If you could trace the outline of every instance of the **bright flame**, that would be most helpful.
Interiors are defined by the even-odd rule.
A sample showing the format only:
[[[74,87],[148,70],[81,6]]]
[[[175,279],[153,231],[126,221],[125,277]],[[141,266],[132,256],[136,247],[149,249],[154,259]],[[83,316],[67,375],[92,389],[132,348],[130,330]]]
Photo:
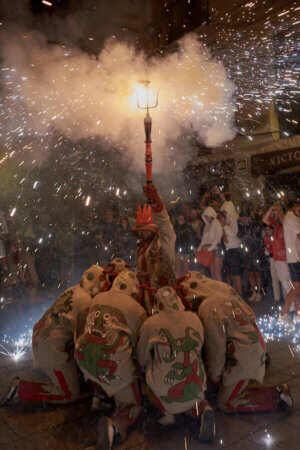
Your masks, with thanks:
[[[136,83],[133,89],[135,93],[131,96],[130,101],[130,105],[135,108],[137,108],[137,103],[139,104],[140,108],[147,108],[147,88],[144,86],[140,84]],[[148,106],[151,107],[156,106],[157,92],[155,89],[148,87]]]

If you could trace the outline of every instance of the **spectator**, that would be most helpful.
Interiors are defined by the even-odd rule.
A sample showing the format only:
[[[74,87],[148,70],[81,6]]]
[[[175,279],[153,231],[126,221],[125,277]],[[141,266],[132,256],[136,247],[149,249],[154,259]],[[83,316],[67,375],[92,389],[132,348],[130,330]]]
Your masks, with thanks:
[[[189,266],[192,253],[193,252],[196,239],[196,235],[191,226],[187,223],[183,214],[177,216],[177,221],[175,225],[176,241],[175,245],[176,259],[175,258],[176,273],[178,277],[183,275],[189,270]]]
[[[269,261],[269,266],[272,280],[273,296],[275,302],[279,302],[280,300],[280,293],[279,280],[277,272],[275,266],[273,256],[273,240],[274,242],[273,233],[273,228],[266,226],[264,230],[263,231],[263,240],[265,248],[265,252],[266,256]]]
[[[221,242],[223,234],[223,230],[221,225],[217,217],[217,213],[213,208],[209,206],[204,211],[202,215],[203,220],[205,223],[202,239],[200,244],[198,248],[198,251],[206,249],[214,253],[214,258],[209,266],[211,275],[212,278],[219,281],[222,281],[222,271],[223,259]]]
[[[199,231],[199,227],[201,230],[203,223],[199,217],[198,212],[196,209],[191,209],[190,214],[190,225],[192,228],[195,234],[198,235]]]
[[[209,206],[211,199],[211,195],[210,191],[206,191],[202,197],[200,199],[200,209],[202,213],[204,213],[203,212],[207,206]]]
[[[263,247],[261,229],[259,225],[252,215],[250,203],[244,203],[243,207],[240,214],[239,223],[239,228],[238,237],[241,239],[245,253],[244,254],[244,266],[248,273],[251,292],[248,300],[259,302],[261,301],[262,283],[261,268]]]
[[[291,289],[290,279],[290,275],[288,265],[286,261],[286,251],[284,237],[283,223],[284,215],[280,205],[272,205],[267,211],[263,217],[263,222],[274,230],[272,238],[272,245],[273,261],[270,262],[270,266],[274,266],[275,274],[273,274],[274,277],[279,279],[281,283],[284,297],[285,298]],[[279,301],[279,296],[275,300]]]
[[[200,207],[201,211],[205,211],[203,210],[208,206],[210,206],[214,208],[216,212],[220,211],[220,210],[222,203],[222,199],[219,198],[220,192],[218,187],[216,187],[211,191],[213,192],[207,191],[206,191],[200,201]]]
[[[283,311],[281,319],[285,322],[289,322],[289,318],[288,314],[292,304],[294,303],[295,311],[299,312],[300,292],[300,205],[299,200],[293,202],[291,209],[285,215],[283,223],[287,262],[290,270],[291,280],[293,287],[286,297]],[[299,314],[296,318],[298,321]]]
[[[202,220],[199,216],[197,209],[193,208],[190,213],[190,221],[189,223],[195,234],[194,245],[197,249],[201,241],[203,232],[204,225]]]
[[[241,295],[243,294],[242,283],[243,257],[241,251],[241,241],[238,237],[238,221],[237,223],[238,216],[235,210],[234,204],[230,201],[225,201],[220,210],[224,213],[220,217],[221,224],[224,228],[224,233],[223,240],[226,248],[224,266],[228,277],[237,292]]]

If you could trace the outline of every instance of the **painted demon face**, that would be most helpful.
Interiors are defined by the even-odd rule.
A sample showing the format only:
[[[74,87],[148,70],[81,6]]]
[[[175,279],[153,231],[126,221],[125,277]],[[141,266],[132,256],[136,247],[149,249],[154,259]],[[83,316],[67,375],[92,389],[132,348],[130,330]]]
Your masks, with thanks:
[[[122,312],[115,308],[111,307],[107,305],[94,305],[91,309],[88,315],[86,325],[87,325],[88,333],[101,338],[105,338],[108,330],[115,326],[117,328],[123,328],[127,325],[126,320]]]

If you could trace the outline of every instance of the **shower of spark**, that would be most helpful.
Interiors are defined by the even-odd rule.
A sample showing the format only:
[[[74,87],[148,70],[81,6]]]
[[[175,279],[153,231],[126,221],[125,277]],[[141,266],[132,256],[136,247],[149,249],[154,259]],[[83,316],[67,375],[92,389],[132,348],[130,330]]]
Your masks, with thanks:
[[[291,324],[282,324],[279,320],[278,314],[274,311],[270,314],[266,314],[259,318],[257,321],[258,326],[264,338],[265,342],[270,342],[284,340],[288,340],[289,344],[289,349],[293,357],[293,353],[300,353],[300,327],[296,325],[291,322]]]
[[[28,329],[28,332],[21,334],[17,340],[9,336],[5,335],[2,340],[2,343],[0,343],[0,354],[4,355],[10,358],[15,362],[17,362],[23,358],[31,348],[31,339],[32,331]]]
[[[144,76],[145,60],[134,48],[117,42],[113,35],[97,59],[65,44],[48,44],[44,35],[24,31],[19,29],[9,34],[10,39],[2,41],[0,127],[0,191],[7,200],[7,215],[13,220],[44,220],[44,229],[34,239],[32,251],[36,256],[42,247],[53,243],[57,225],[48,211],[63,212],[72,209],[77,202],[86,206],[86,211],[109,198],[122,202],[130,198],[130,176],[123,180],[114,168],[120,158],[129,151],[133,158],[139,155],[141,168],[144,162],[140,149],[143,138],[143,132],[140,113],[136,107],[137,81]],[[152,84],[160,88],[160,106],[155,113],[156,126],[154,139],[162,145],[154,159],[164,172],[167,160],[172,166],[171,174],[180,173],[191,154],[190,135],[211,148],[225,142],[222,151],[226,157],[226,141],[233,137],[236,128],[251,141],[261,128],[267,132],[274,132],[269,119],[275,104],[282,115],[282,137],[289,137],[298,125],[294,110],[299,92],[297,57],[299,46],[296,39],[300,8],[295,1],[284,9],[266,8],[262,16],[258,0],[254,0],[242,6],[240,17],[211,11],[215,19],[210,25],[199,28],[200,45],[194,35],[185,37],[178,52],[161,58],[154,58],[150,67]],[[297,329],[279,324],[276,318],[265,316],[261,321],[262,330],[267,340],[290,336],[294,352],[299,350]],[[175,184],[176,176],[167,176],[165,172],[172,205],[185,197]],[[79,224],[70,220],[70,231],[78,230]],[[245,188],[245,195],[250,201],[255,194]],[[195,190],[189,190],[187,197],[193,198]],[[0,25],[4,32],[7,25],[4,20]],[[261,190],[256,187],[255,196],[261,196]],[[65,168],[71,176],[66,177],[61,167]],[[103,170],[103,175],[98,171],[97,161]],[[131,169],[135,165],[128,162],[126,168]],[[277,195],[280,200],[283,195],[279,188]],[[109,142],[108,151],[103,150]]]
[[[239,20],[228,12],[223,16],[213,10],[215,19],[210,28],[214,27],[215,39],[211,47],[214,60],[210,56],[206,43],[209,36],[204,25],[200,30],[201,45],[197,44],[194,35],[183,38],[179,54],[153,60],[151,67],[151,78],[161,89],[160,101],[161,107],[157,114],[157,135],[153,137],[169,152],[168,157],[180,166],[180,160],[168,142],[171,135],[175,140],[183,128],[194,131],[198,139],[209,146],[216,146],[233,137],[232,116],[235,111],[235,123],[240,132],[252,140],[255,132],[265,125],[275,103],[283,114],[287,129],[298,124],[298,119],[292,115],[299,89],[297,78],[296,56],[298,48],[295,34],[299,20],[299,7],[295,2],[285,9],[266,8],[263,19],[259,15],[258,0],[242,5]],[[49,46],[42,36],[35,38],[29,33],[23,31],[18,38],[18,32],[3,47],[4,62],[2,69],[3,91],[1,105],[2,126],[1,135],[4,151],[0,156],[0,163],[5,164],[28,153],[27,166],[31,164],[27,173],[9,173],[15,183],[19,183],[21,189],[15,194],[19,201],[30,204],[23,199],[31,170],[38,170],[40,159],[47,157],[51,149],[62,148],[68,137],[75,141],[82,137],[91,139],[91,151],[87,159],[96,159],[95,136],[102,136],[105,142],[112,141],[116,151],[121,153],[126,146],[122,132],[131,137],[128,146],[142,168],[143,162],[140,152],[133,149],[139,147],[143,134],[142,126],[137,126],[140,116],[136,110],[136,92],[139,75],[144,73],[145,64],[142,55],[137,55],[134,49],[119,43],[113,37],[97,60],[63,44]],[[83,189],[78,195],[65,182],[61,185],[54,183],[49,189],[53,198],[64,203],[70,200],[87,196]],[[178,140],[174,148],[181,151],[180,156],[187,152],[188,144],[186,139],[182,150]],[[71,152],[78,154],[82,149],[75,143]],[[153,170],[166,167],[161,160]],[[248,27],[237,27],[238,21],[247,23]],[[33,203],[41,202],[40,196],[34,195]],[[231,102],[234,83],[236,89],[234,95],[234,107]],[[291,132],[283,130],[284,136],[289,136]],[[228,81],[223,65],[225,66],[230,80]],[[78,171],[84,175],[84,170],[77,167]],[[0,26],[5,30],[5,20]],[[38,184],[33,187],[38,193]]]

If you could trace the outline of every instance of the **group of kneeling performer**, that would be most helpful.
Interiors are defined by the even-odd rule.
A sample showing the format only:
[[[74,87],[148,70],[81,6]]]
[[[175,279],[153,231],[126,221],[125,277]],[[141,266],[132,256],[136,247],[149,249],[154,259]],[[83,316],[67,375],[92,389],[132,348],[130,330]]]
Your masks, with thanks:
[[[195,270],[176,280],[173,269],[175,236],[168,214],[154,185],[147,185],[143,191],[153,206],[138,210],[137,221],[133,231],[139,239],[137,254],[137,274],[130,270],[123,260],[116,258],[104,268],[94,265],[85,271],[79,284],[64,291],[33,328],[32,344],[35,367],[32,380],[14,379],[2,402],[4,406],[15,398],[25,402],[65,403],[75,401],[84,395],[80,389],[80,377],[91,381],[94,409],[101,409],[109,398],[114,400],[114,411],[100,416],[96,449],[110,449],[117,438],[124,441],[142,411],[142,391],[161,413],[160,424],[165,427],[176,422],[176,414],[185,413],[196,426],[199,440],[212,441],[215,435],[214,412],[206,399],[207,381],[210,389],[217,391],[217,408],[227,413],[238,412],[248,413],[292,406],[292,398],[287,385],[263,386],[266,360],[266,344],[256,324],[254,312],[230,285],[210,279]]]

